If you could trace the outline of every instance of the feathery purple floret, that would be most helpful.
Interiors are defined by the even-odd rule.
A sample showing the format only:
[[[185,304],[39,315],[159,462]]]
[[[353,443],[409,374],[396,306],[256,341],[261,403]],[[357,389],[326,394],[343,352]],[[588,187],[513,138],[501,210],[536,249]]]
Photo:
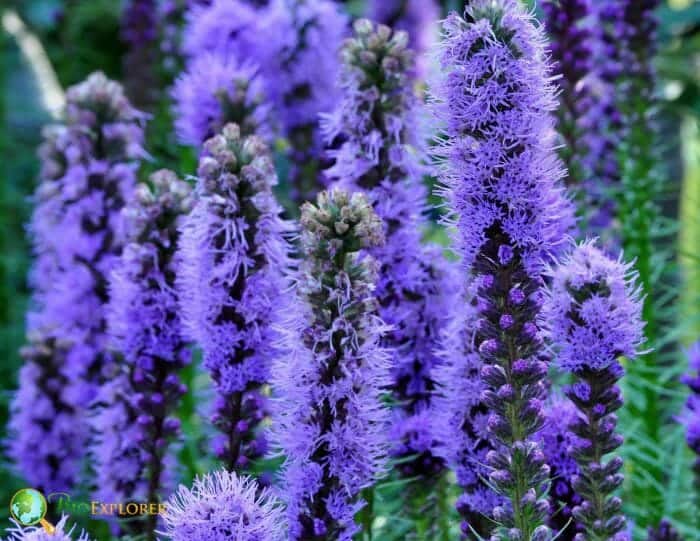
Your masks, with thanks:
[[[68,529],[67,524],[67,516],[63,516],[55,526],[55,532],[50,534],[41,526],[27,528],[21,526],[14,521],[15,527],[6,530],[11,535],[3,540],[6,541],[74,541],[74,536],[75,524]],[[81,530],[79,535],[76,541],[92,541],[87,533]]]
[[[477,282],[474,347],[484,364],[481,373],[487,388],[481,396],[489,410],[488,433],[498,444],[487,456],[490,483],[511,503],[492,510],[504,539],[530,538],[549,535],[545,522],[549,506],[544,496],[549,473],[541,447],[535,436],[544,421],[541,405],[546,393],[547,356],[536,325],[546,262],[563,247],[566,234],[573,221],[571,207],[559,183],[564,173],[553,147],[553,117],[556,101],[547,66],[543,31],[516,0],[476,0],[467,7],[466,20],[453,13],[444,23],[444,38],[440,55],[442,76],[433,89],[435,114],[442,123],[443,134],[435,149],[440,181],[454,217],[457,241],[463,264]]]
[[[98,397],[101,407],[93,424],[99,431],[94,451],[98,490],[96,496],[100,501],[159,501],[166,481],[166,461],[170,441],[178,435],[179,422],[173,415],[179,400],[186,390],[178,378],[178,371],[189,363],[189,350],[183,339],[175,282],[178,270],[178,225],[191,206],[189,185],[176,177],[172,172],[163,170],[151,175],[150,185],[139,184],[133,199],[123,211],[127,242],[118,265],[111,275],[108,320],[114,347],[124,356],[119,371],[102,388]],[[150,522],[144,526],[151,534],[156,523]]]
[[[572,454],[572,447],[582,442],[569,430],[578,417],[577,409],[571,401],[563,397],[555,395],[547,403],[545,413],[546,421],[540,434],[543,444],[543,449],[547,462],[551,469],[551,484],[549,493],[550,505],[550,515],[549,524],[554,532],[561,532],[559,538],[564,540],[573,539],[577,531],[577,524],[572,519],[572,511],[575,506],[581,503],[581,498],[574,490],[572,484],[575,476],[580,475],[578,464]]]
[[[682,377],[682,382],[689,387],[690,393],[686,403],[686,408],[681,419],[686,428],[686,441],[691,450],[697,455],[693,466],[695,474],[696,484],[700,489],[700,342],[695,344],[688,350],[689,372]]]
[[[281,541],[286,539],[283,511],[271,494],[265,489],[261,490],[254,480],[224,470],[221,470],[195,478],[192,488],[181,486],[168,500],[164,517],[165,527],[164,535],[173,541]]]
[[[331,539],[350,541],[360,529],[353,518],[365,503],[359,497],[361,489],[370,485],[383,468],[383,458],[387,450],[387,413],[380,400],[381,389],[387,385],[387,352],[379,345],[385,326],[377,315],[373,288],[376,274],[372,260],[357,253],[383,242],[382,224],[363,195],[356,193],[351,197],[343,190],[319,193],[317,207],[307,202],[302,209],[302,246],[304,257],[295,283],[299,310],[285,326],[284,340],[290,353],[275,366],[275,387],[280,398],[275,404],[274,429],[276,445],[286,457],[282,475],[291,540],[320,541]]]
[[[616,431],[617,420],[616,411],[622,406],[622,392],[617,382],[625,373],[619,361],[620,356],[635,357],[643,341],[640,290],[635,284],[636,276],[629,264],[609,259],[591,243],[587,242],[576,247],[552,273],[552,280],[545,304],[543,319],[548,328],[548,334],[558,354],[558,365],[574,376],[574,383],[566,389],[566,394],[579,410],[579,415],[569,428],[578,439],[571,447],[580,471],[573,479],[572,487],[583,501],[574,507],[572,515],[584,531],[576,539],[606,540],[626,538],[624,516],[620,513],[621,500],[612,494],[622,483],[622,459],[617,455],[609,457],[622,443],[622,438]]]
[[[400,470],[404,475],[433,477],[441,468],[441,462],[425,444],[435,437],[428,434],[430,426],[422,422],[421,437],[416,441],[416,427],[430,405],[435,385],[432,371],[439,361],[436,351],[442,329],[447,321],[447,303],[455,289],[452,268],[437,248],[423,245],[421,239],[428,192],[422,182],[423,169],[416,158],[419,144],[415,126],[417,104],[408,75],[413,64],[413,55],[406,47],[406,34],[362,20],[355,22],[356,37],[346,42],[342,52],[344,67],[340,81],[344,96],[336,111],[324,118],[323,129],[329,145],[342,140],[338,148],[329,152],[334,164],[325,175],[338,186],[349,191],[365,191],[375,211],[384,223],[385,243],[369,251],[380,266],[376,294],[380,317],[393,328],[382,341],[392,355],[392,393],[398,406],[392,431],[397,438],[398,447],[391,453],[402,458],[417,455],[415,460],[402,462]],[[420,448],[412,449],[411,441],[418,443]]]
[[[65,125],[50,126],[44,130],[45,141],[39,151],[42,161],[41,180],[35,195],[36,206],[30,225],[36,260],[31,276],[35,305],[28,315],[29,345],[24,354],[29,364],[22,371],[18,394],[12,406],[11,430],[17,432],[11,447],[11,454],[33,486],[46,490],[63,491],[72,489],[76,482],[88,434],[85,409],[95,397],[97,384],[109,373],[112,358],[106,351],[108,342],[104,309],[108,300],[107,279],[123,247],[121,208],[134,190],[137,159],[142,156],[142,115],[131,106],[120,85],[97,73],[68,90]],[[54,422],[48,423],[43,418],[53,412]],[[34,409],[36,402],[44,405],[41,409]],[[38,446],[35,442],[55,442]]]
[[[290,143],[289,157],[291,162],[290,181],[291,195],[295,201],[300,202],[313,198],[320,185],[321,165],[323,145],[319,127],[319,114],[331,111],[337,102],[338,90],[335,85],[339,71],[338,54],[346,31],[347,19],[336,4],[329,0],[274,0],[264,13],[260,31],[261,39],[257,58],[263,70],[267,84],[267,94],[273,106],[283,134]]]
[[[288,245],[285,239],[290,227],[279,216],[281,210],[271,191],[277,179],[268,149],[258,136],[241,137],[237,124],[227,124],[221,133],[204,143],[205,153],[199,164],[195,207],[182,228],[182,248],[183,266],[178,280],[183,316],[187,332],[202,348],[204,365],[211,375],[218,395],[213,423],[221,433],[215,444],[216,452],[230,470],[245,468],[251,460],[265,453],[264,439],[257,429],[265,414],[265,400],[260,391],[270,378],[270,363],[276,355],[274,321],[281,308],[280,299],[286,286],[283,274],[288,265]]]
[[[425,55],[437,37],[436,21],[440,18],[440,6],[433,0],[370,0],[367,5],[366,16],[375,22],[386,25],[396,31],[402,30],[408,33],[409,46],[417,55],[416,65],[412,67],[413,75],[424,75],[426,70]]]
[[[172,92],[176,117],[175,126],[180,142],[200,148],[206,140],[218,134],[226,123],[236,123],[240,128],[243,136],[256,135],[269,139],[270,135],[270,127],[268,123],[269,108],[264,102],[264,84],[257,68],[251,64],[241,64],[233,56],[219,55],[205,52],[190,61],[186,70],[176,81]]]

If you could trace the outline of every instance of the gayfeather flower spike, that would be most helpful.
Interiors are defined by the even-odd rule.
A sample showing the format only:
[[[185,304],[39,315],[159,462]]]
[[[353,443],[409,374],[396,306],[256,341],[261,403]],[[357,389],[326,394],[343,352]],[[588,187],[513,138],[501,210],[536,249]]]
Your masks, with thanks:
[[[270,131],[268,120],[269,107],[265,105],[264,98],[265,94],[263,82],[257,68],[250,64],[241,64],[232,56],[204,52],[189,62],[186,71],[176,80],[172,93],[175,104],[175,126],[180,142],[200,148],[204,142],[220,132],[225,124],[234,123],[238,125],[243,136],[256,135],[269,139]]]
[[[50,534],[42,527],[34,527],[26,528],[16,524],[15,528],[8,529],[10,536],[4,539],[4,541],[75,541],[74,532],[75,526],[68,528],[66,523],[68,517],[63,516],[59,522],[55,526],[55,532]],[[92,541],[86,532],[81,531],[76,541]]]
[[[139,107],[147,110],[157,98],[158,70],[157,64],[158,60],[157,41],[158,37],[158,0],[130,0],[125,4],[122,20],[122,39],[127,46],[127,51],[124,57],[123,62],[126,91],[132,101]]]
[[[392,394],[397,404],[392,431],[396,439],[392,454],[400,458],[414,456],[415,460],[403,461],[399,471],[408,477],[423,476],[422,482],[435,477],[442,467],[442,460],[434,454],[435,439],[425,414],[430,405],[435,386],[432,370],[440,362],[437,352],[440,334],[448,319],[448,302],[455,290],[453,269],[437,248],[424,245],[421,240],[427,196],[422,180],[423,169],[415,157],[419,143],[414,121],[417,105],[409,75],[413,62],[413,54],[406,48],[407,36],[404,32],[393,32],[386,26],[377,26],[367,20],[359,20],[354,25],[356,37],[347,41],[342,50],[344,66],[340,81],[344,96],[336,111],[323,119],[323,130],[330,147],[336,140],[343,141],[337,149],[328,152],[335,164],[326,171],[326,176],[338,186],[349,191],[364,191],[378,216],[383,220],[386,243],[369,250],[380,266],[376,294],[380,317],[393,328],[382,341],[392,355]]]
[[[681,419],[686,428],[686,441],[691,450],[697,455],[693,467],[695,478],[695,483],[698,501],[700,504],[700,341],[691,347],[688,352],[689,366],[690,372],[682,377],[682,382],[689,387],[690,393],[686,403],[686,407]]]
[[[323,143],[319,127],[319,113],[331,111],[337,102],[338,91],[335,85],[339,71],[338,53],[346,32],[347,20],[336,3],[330,0],[273,0],[265,13],[260,32],[263,41],[259,45],[258,61],[264,72],[268,94],[281,124],[281,129],[290,146],[289,157],[291,164],[289,178],[292,199],[298,203],[314,197],[320,185]]]
[[[635,284],[636,276],[629,264],[609,259],[591,243],[587,242],[576,247],[552,273],[552,281],[545,305],[543,318],[553,345],[558,353],[558,366],[573,375],[574,382],[565,393],[579,410],[579,416],[569,428],[580,441],[571,447],[581,473],[573,478],[573,488],[583,501],[573,509],[573,516],[583,529],[577,540],[601,541],[613,539],[626,539],[624,516],[620,512],[621,500],[612,494],[622,483],[622,458],[618,455],[609,456],[622,444],[622,436],[616,432],[617,418],[615,412],[622,406],[622,393],[617,383],[624,371],[619,361],[620,356],[634,358],[643,342],[640,290]]]
[[[35,195],[36,206],[30,225],[36,260],[31,276],[35,306],[28,315],[29,345],[25,352],[29,367],[22,371],[18,394],[12,409],[11,431],[17,431],[11,447],[12,458],[20,465],[24,477],[34,485],[47,491],[70,491],[76,482],[88,435],[85,409],[95,397],[98,385],[111,374],[112,358],[107,351],[108,339],[104,307],[109,300],[108,277],[123,247],[121,207],[131,196],[136,180],[137,159],[145,155],[141,146],[143,136],[142,115],[131,106],[120,85],[95,72],[84,82],[68,89],[65,124],[48,127],[44,132],[45,140],[39,151],[42,160],[41,181]],[[58,415],[57,422],[47,423],[43,417],[52,413]],[[37,441],[54,443],[36,446]]]
[[[278,503],[266,489],[260,489],[254,480],[223,470],[219,470],[196,478],[191,488],[180,486],[167,502],[164,516],[165,530],[162,534],[172,541],[282,541],[286,538],[283,511]]]
[[[282,474],[288,514],[290,538],[295,541],[350,541],[359,529],[353,518],[365,503],[359,498],[361,490],[370,485],[383,468],[383,458],[388,447],[387,414],[380,400],[381,389],[388,383],[386,353],[379,344],[385,326],[377,315],[373,289],[376,273],[370,257],[357,253],[383,243],[382,224],[363,195],[356,193],[350,196],[344,190],[319,193],[316,206],[307,202],[303,207],[301,220],[303,259],[296,286],[301,313],[286,325],[285,342],[290,345],[290,352],[275,368],[275,386],[280,398],[275,404],[274,419],[275,442],[286,458]]]
[[[517,0],[476,0],[466,9],[466,20],[453,13],[444,23],[440,59],[442,75],[433,88],[434,112],[442,124],[443,133],[434,149],[442,192],[451,208],[462,263],[474,281],[476,312],[474,347],[484,364],[481,375],[487,387],[481,397],[490,411],[488,429],[496,449],[487,454],[491,485],[509,501],[493,509],[493,517],[500,526],[495,535],[501,539],[545,539],[550,533],[545,523],[549,507],[545,495],[550,471],[536,435],[544,421],[542,402],[546,395],[547,356],[537,324],[546,261],[561,250],[572,221],[572,209],[559,184],[564,172],[554,150],[552,112],[556,107],[555,93],[551,83],[543,32]]]
[[[291,227],[279,217],[281,210],[271,190],[277,181],[269,150],[257,136],[242,137],[238,125],[228,123],[221,133],[204,143],[205,153],[199,163],[195,207],[183,226],[182,252],[183,266],[177,281],[187,333],[203,348],[203,364],[211,374],[217,394],[216,409],[212,421],[221,434],[214,445],[216,453],[230,471],[245,469],[251,461],[265,453],[265,440],[257,429],[266,414],[263,390],[270,377],[270,363],[276,354],[274,322],[281,308],[280,300],[287,286],[283,274],[288,265],[288,244],[285,237]]]
[[[163,170],[151,175],[150,185],[139,184],[132,202],[124,209],[125,229],[128,240],[120,260],[111,277],[108,321],[115,348],[124,355],[124,371],[103,386],[99,398],[103,403],[95,423],[100,431],[94,451],[98,481],[97,498],[101,501],[138,501],[157,502],[162,495],[166,476],[169,443],[179,433],[179,422],[173,415],[179,399],[186,391],[177,374],[190,360],[189,350],[182,336],[182,326],[175,285],[179,262],[177,252],[179,234],[178,226],[191,207],[190,187],[169,171]],[[149,520],[139,526],[151,539],[154,534],[156,515],[150,515]]]

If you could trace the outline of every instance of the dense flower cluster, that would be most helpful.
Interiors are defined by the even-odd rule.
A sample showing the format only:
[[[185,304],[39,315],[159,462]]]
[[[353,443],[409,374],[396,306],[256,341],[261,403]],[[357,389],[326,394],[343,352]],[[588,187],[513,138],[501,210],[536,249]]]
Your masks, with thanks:
[[[268,123],[269,108],[264,101],[264,84],[257,68],[250,64],[240,64],[235,57],[208,53],[204,53],[191,60],[186,70],[176,81],[172,92],[176,116],[175,125],[179,140],[183,143],[199,147],[208,139],[219,133],[226,123],[237,123],[243,136],[254,135],[269,138],[270,130]]]
[[[236,124],[227,124],[221,133],[204,143],[204,154],[199,163],[195,207],[184,223],[181,245],[183,264],[178,280],[182,311],[188,333],[202,348],[204,365],[212,376],[218,396],[213,421],[221,433],[214,449],[230,470],[245,468],[251,460],[265,453],[264,439],[257,429],[264,416],[264,399],[260,393],[270,377],[270,364],[276,353],[274,322],[281,305],[279,299],[286,286],[283,274],[288,265],[288,246],[284,237],[290,227],[279,218],[280,208],[272,193],[277,178],[268,149],[258,136],[242,137]]]
[[[282,511],[277,502],[267,490],[260,490],[254,480],[238,476],[234,473],[221,470],[196,478],[191,488],[181,486],[168,500],[164,517],[165,528],[164,535],[173,541],[284,541],[285,537],[285,523]]]
[[[286,325],[285,341],[291,351],[275,368],[275,386],[281,399],[275,405],[274,427],[276,443],[285,455],[282,492],[286,498],[291,539],[309,541],[337,540],[350,541],[359,529],[353,519],[364,503],[359,497],[361,489],[370,485],[382,468],[382,458],[388,447],[386,412],[380,400],[380,390],[387,385],[388,357],[379,344],[385,326],[376,314],[377,304],[372,292],[376,274],[370,257],[357,254],[361,250],[371,248],[383,242],[382,224],[363,195],[331,190],[318,195],[318,207],[306,202],[302,209],[302,245],[304,258],[295,284],[300,313]]]
[[[110,282],[109,328],[115,347],[123,356],[121,368],[110,381],[103,385],[98,398],[101,406],[93,425],[100,431],[93,451],[98,482],[97,497],[100,501],[157,501],[162,492],[165,481],[169,442],[178,434],[179,422],[173,415],[179,399],[187,389],[179,382],[178,371],[189,362],[189,352],[183,339],[175,283],[178,267],[177,249],[179,223],[191,206],[189,185],[178,179],[171,171],[159,171],[151,176],[150,185],[140,184],[131,202],[124,210],[127,243]],[[146,525],[152,535],[155,523]]]
[[[510,500],[510,505],[497,506],[493,512],[506,540],[546,535],[547,500],[543,497],[550,471],[535,435],[544,421],[541,404],[546,392],[547,359],[536,322],[540,307],[539,295],[546,260],[563,247],[565,234],[572,222],[571,207],[558,183],[564,173],[552,145],[553,119],[549,112],[556,108],[555,94],[550,82],[542,31],[519,3],[512,0],[477,0],[466,9],[466,20],[452,13],[445,22],[440,62],[443,75],[433,88],[435,114],[442,123],[443,134],[435,150],[440,181],[455,218],[457,241],[465,268],[477,282],[474,347],[483,361],[482,376],[487,386],[482,397],[491,414],[488,421],[489,436],[499,443],[487,456],[491,484]]]
[[[573,488],[583,501],[573,508],[573,518],[585,528],[585,539],[598,540],[622,538],[625,527],[625,518],[620,512],[621,500],[612,494],[622,483],[622,460],[619,456],[605,457],[622,445],[622,437],[616,432],[617,418],[615,412],[622,406],[622,393],[617,383],[624,371],[619,362],[619,356],[634,357],[643,341],[640,292],[635,283],[636,276],[629,265],[609,259],[590,242],[580,245],[554,270],[544,312],[550,338],[558,353],[558,365],[574,375],[574,382],[565,392],[579,410],[579,415],[569,428],[580,441],[572,445],[572,451],[581,472],[573,478]]]
[[[45,141],[40,150],[42,161],[41,181],[36,192],[37,205],[30,225],[37,261],[31,277],[35,290],[35,306],[28,318],[30,346],[25,352],[32,363],[23,373],[14,406],[15,416],[23,421],[12,446],[14,459],[37,488],[69,490],[74,486],[87,436],[85,409],[95,397],[98,384],[109,374],[111,362],[104,309],[109,297],[107,280],[123,246],[121,207],[134,191],[136,159],[143,156],[141,114],[130,105],[120,85],[97,73],[68,90],[64,124],[45,129]],[[55,442],[58,447],[44,446],[45,453],[36,451],[35,441]],[[41,422],[50,410],[59,415],[52,423]],[[37,401],[45,406],[41,411],[32,407]]]
[[[59,522],[55,526],[55,531],[49,534],[44,528],[40,526],[25,528],[15,523],[16,527],[7,530],[11,535],[3,540],[6,541],[75,541],[74,533],[75,525],[68,529],[67,524],[67,516],[63,516]],[[82,529],[76,541],[91,541],[91,538]]]
[[[387,26],[397,31],[405,31],[408,35],[410,48],[416,52],[417,58],[414,75],[425,75],[426,65],[424,61],[424,56],[437,37],[436,21],[440,19],[440,9],[435,0],[369,0],[367,4],[366,15],[369,19]]]
[[[557,130],[562,139],[560,153],[568,171],[567,183],[579,186],[586,180],[586,171],[582,168],[588,149],[586,115],[591,106],[588,78],[592,69],[591,10],[591,0],[546,0],[542,5],[545,16],[545,24],[548,34],[551,39],[550,46],[554,72],[562,77],[556,81],[560,87]]]
[[[690,372],[682,377],[683,382],[690,390],[690,395],[687,400],[686,409],[681,418],[686,428],[686,440],[689,446],[697,456],[695,461],[694,468],[696,480],[696,484],[700,487],[700,343],[696,343],[688,351],[689,366]]]
[[[406,47],[406,33],[394,33],[386,26],[376,26],[364,19],[355,23],[356,37],[347,41],[343,49],[344,68],[340,83],[344,95],[337,110],[323,120],[324,133],[331,147],[336,139],[343,142],[329,154],[335,164],[325,172],[329,179],[348,191],[364,191],[384,225],[386,243],[369,251],[380,265],[376,294],[380,316],[392,329],[382,343],[391,351],[393,380],[391,390],[398,406],[392,431],[398,443],[392,454],[403,458],[415,455],[415,461],[403,461],[401,471],[408,476],[423,475],[430,478],[441,469],[441,461],[432,455],[433,440],[428,423],[419,423],[430,404],[435,385],[432,371],[439,359],[436,352],[440,336],[448,317],[447,303],[455,289],[450,267],[437,248],[424,245],[421,240],[427,195],[421,176],[422,170],[415,157],[418,140],[415,127],[416,101],[408,75],[413,64],[413,55]]]

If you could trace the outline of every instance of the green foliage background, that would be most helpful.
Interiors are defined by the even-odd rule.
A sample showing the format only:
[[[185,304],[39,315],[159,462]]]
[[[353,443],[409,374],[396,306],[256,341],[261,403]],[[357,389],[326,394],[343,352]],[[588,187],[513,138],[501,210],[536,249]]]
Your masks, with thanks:
[[[630,367],[626,396],[628,404],[622,416],[622,429],[626,435],[627,474],[626,493],[627,509],[637,528],[635,538],[641,538],[642,528],[664,516],[670,517],[688,539],[700,539],[700,517],[691,504],[690,452],[685,445],[682,428],[672,421],[684,401],[684,390],[677,382],[687,363],[681,348],[700,337],[700,104],[700,2],[696,0],[668,0],[660,11],[662,47],[658,58],[661,136],[652,145],[664,156],[651,195],[659,210],[651,229],[653,253],[649,260],[650,316],[661,322],[656,332],[654,363]],[[29,197],[35,185],[38,166],[35,154],[42,125],[51,119],[41,104],[34,80],[13,39],[0,29],[0,161],[3,173],[0,182],[0,439],[6,440],[7,407],[16,384],[28,291],[26,279],[30,253],[24,229],[31,207]],[[121,79],[123,47],[119,39],[120,2],[116,0],[0,0],[0,12],[13,7],[40,39],[64,89],[98,68],[114,79]],[[404,539],[415,522],[422,524],[418,539],[438,539],[429,528],[435,516],[403,517],[397,508],[403,496],[421,498],[419,487],[405,487],[406,482],[386,481],[374,494],[374,528],[377,540]],[[165,98],[153,107],[148,137],[152,161],[144,166],[144,173],[166,165],[185,175],[194,171],[193,153],[175,144]],[[186,431],[192,435],[180,453],[186,478],[211,466],[201,457],[200,422],[196,410],[196,396],[190,394],[180,409]],[[14,491],[23,485],[4,457],[0,462],[0,530],[7,524],[7,506]],[[195,389],[206,388],[206,381],[191,367],[185,376]],[[650,173],[637,163],[643,170],[631,170],[629,190],[638,189],[635,179]],[[445,538],[456,539],[455,520],[451,527],[442,528]],[[347,3],[351,13],[362,12],[362,0]],[[91,531],[102,538],[107,535],[103,526],[92,524]],[[431,237],[445,242],[445,233],[436,228]],[[446,0],[445,8],[459,8],[459,0]],[[443,520],[451,519],[451,505],[442,512]]]

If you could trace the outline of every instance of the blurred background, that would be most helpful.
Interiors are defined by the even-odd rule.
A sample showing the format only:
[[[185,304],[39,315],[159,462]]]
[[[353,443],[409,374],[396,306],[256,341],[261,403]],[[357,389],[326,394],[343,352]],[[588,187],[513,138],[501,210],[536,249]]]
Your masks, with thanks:
[[[140,73],[124,72],[127,49],[120,31],[123,5],[119,0],[0,0],[0,161],[2,174],[0,181],[0,439],[5,440],[8,403],[15,387],[28,293],[26,276],[30,260],[29,246],[24,227],[31,210],[30,196],[35,186],[38,167],[36,152],[43,125],[51,120],[51,94],[79,81],[94,70],[102,70],[111,78],[124,81],[134,100],[151,114],[147,147],[152,154],[152,161],[146,169],[166,166],[182,171],[193,171],[193,155],[174,142],[166,99],[142,92],[154,82],[143,78],[159,79],[156,86],[165,87],[177,71],[177,65],[160,66],[158,70],[144,70]],[[666,216],[678,219],[680,247],[677,263],[682,267],[684,299],[700,299],[700,274],[692,270],[700,266],[693,255],[700,251],[700,105],[700,0],[667,0],[659,11],[661,46],[658,64],[666,163],[668,196],[663,203]],[[0,465],[0,528],[4,528],[7,505],[14,490],[23,486],[22,480],[13,477],[9,465],[3,461]],[[28,56],[44,55],[48,63],[43,65],[45,81],[41,87],[35,73],[37,63],[28,62]],[[700,334],[700,327],[692,320],[682,339],[686,341]],[[154,52],[145,48],[136,64],[148,65]],[[348,11],[358,15],[364,10],[362,1],[348,3]],[[443,10],[460,9],[460,1],[443,1]],[[698,313],[689,307],[687,314]]]

